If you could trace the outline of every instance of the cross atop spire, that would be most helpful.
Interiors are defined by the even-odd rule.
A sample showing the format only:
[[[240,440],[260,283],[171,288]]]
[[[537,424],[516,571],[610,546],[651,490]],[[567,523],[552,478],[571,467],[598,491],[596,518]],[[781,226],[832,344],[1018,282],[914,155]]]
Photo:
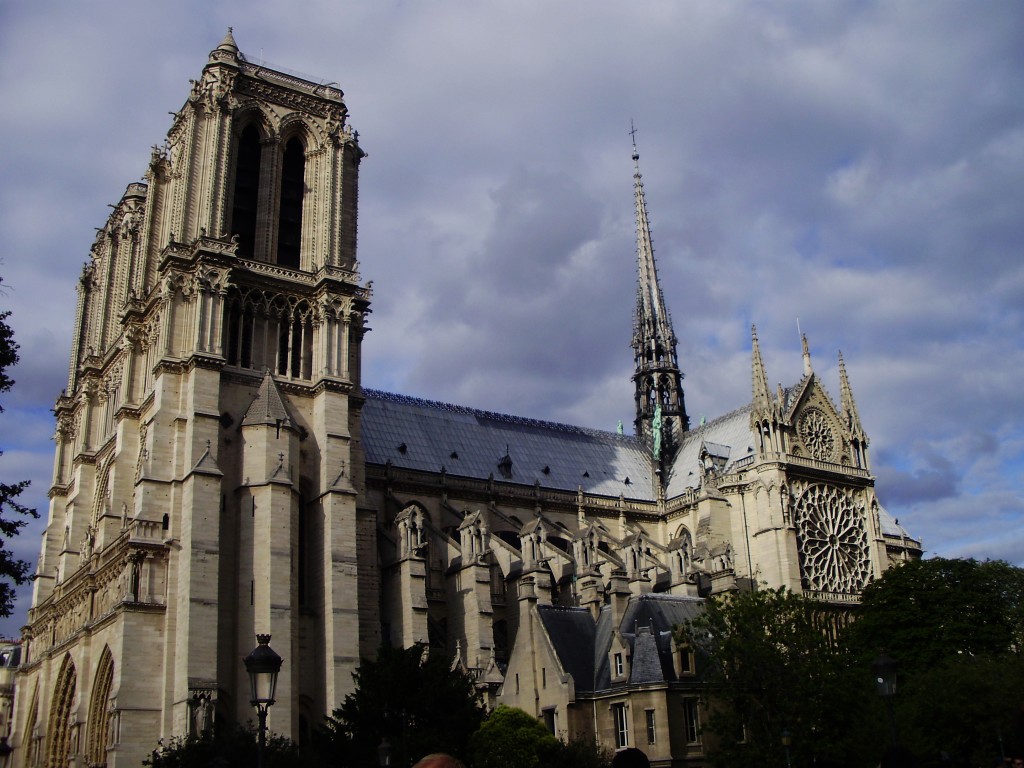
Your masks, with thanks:
[[[632,343],[635,360],[636,433],[658,448],[656,459],[670,458],[679,444],[683,433],[690,427],[686,413],[676,349],[677,342],[659,282],[642,180],[638,164],[639,156],[635,142],[636,128],[631,124],[631,136],[633,140],[634,182],[636,221],[638,281]]]

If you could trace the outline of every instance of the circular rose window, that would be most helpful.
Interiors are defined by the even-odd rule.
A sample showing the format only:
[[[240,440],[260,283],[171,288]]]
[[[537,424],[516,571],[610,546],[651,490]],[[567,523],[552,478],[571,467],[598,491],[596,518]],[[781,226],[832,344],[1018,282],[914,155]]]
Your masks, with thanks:
[[[798,498],[795,505],[795,517],[798,533],[801,572],[807,588],[816,591],[851,594],[860,592],[870,577],[870,568],[865,523],[849,492],[824,484],[816,484],[808,487]]]
[[[811,408],[803,412],[798,423],[798,429],[801,439],[813,458],[821,460],[830,460],[834,458],[837,440],[831,424],[823,412],[817,409]]]

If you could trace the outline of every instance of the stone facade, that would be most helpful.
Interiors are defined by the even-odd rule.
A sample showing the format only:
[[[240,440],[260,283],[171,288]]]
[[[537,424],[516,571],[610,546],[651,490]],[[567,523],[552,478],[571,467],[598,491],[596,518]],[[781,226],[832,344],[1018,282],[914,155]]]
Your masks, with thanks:
[[[705,595],[765,581],[846,605],[895,559],[918,556],[921,548],[887,516],[875,497],[864,434],[843,363],[840,403],[835,405],[813,372],[805,345],[805,372],[797,386],[771,393],[753,335],[751,404],[692,429],[685,410],[675,338],[658,282],[639,171],[635,171],[640,287],[634,331],[637,436],[612,434],[388,395],[360,386],[360,352],[371,295],[356,262],[357,181],[362,154],[339,90],[248,63],[229,33],[208,60],[162,146],[154,148],[144,182],[131,184],[99,233],[81,277],[68,385],[57,402],[56,456],[48,520],[22,645],[12,740],[15,766],[137,766],[161,738],[205,731],[216,720],[249,720],[248,682],[240,660],[265,632],[284,661],[269,727],[298,740],[352,689],[351,672],[382,643],[425,643],[474,675],[490,703],[506,701],[538,715],[558,734],[648,746],[662,764],[701,759],[691,665],[671,645],[670,626]],[[591,663],[567,663],[577,631]]]

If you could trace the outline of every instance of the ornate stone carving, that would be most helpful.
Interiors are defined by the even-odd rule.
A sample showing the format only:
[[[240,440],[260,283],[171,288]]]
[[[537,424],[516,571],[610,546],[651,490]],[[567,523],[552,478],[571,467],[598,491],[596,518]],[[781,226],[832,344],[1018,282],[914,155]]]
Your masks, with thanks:
[[[832,424],[828,417],[818,408],[808,408],[800,416],[798,422],[798,432],[802,441],[813,458],[825,461],[833,461],[838,445],[838,441]]]
[[[868,581],[871,572],[866,529],[863,511],[856,503],[852,491],[817,482],[805,488],[794,503],[801,571],[807,589],[820,592],[851,594],[859,593]]]

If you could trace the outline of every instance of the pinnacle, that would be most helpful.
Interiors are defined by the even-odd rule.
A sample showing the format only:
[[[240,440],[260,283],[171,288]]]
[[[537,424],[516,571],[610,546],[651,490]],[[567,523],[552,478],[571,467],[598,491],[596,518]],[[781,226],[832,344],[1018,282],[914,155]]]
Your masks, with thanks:
[[[223,50],[237,53],[239,49],[233,36],[233,27],[228,27],[227,33],[217,47],[218,50]]]
[[[227,32],[222,40],[215,49],[210,52],[209,59],[209,63],[228,61],[237,61],[241,56],[239,49],[233,35],[233,29],[229,26]]]
[[[767,409],[770,404],[770,398],[766,373],[760,350],[759,342],[755,325],[751,326],[752,354],[752,375],[754,408]]]

